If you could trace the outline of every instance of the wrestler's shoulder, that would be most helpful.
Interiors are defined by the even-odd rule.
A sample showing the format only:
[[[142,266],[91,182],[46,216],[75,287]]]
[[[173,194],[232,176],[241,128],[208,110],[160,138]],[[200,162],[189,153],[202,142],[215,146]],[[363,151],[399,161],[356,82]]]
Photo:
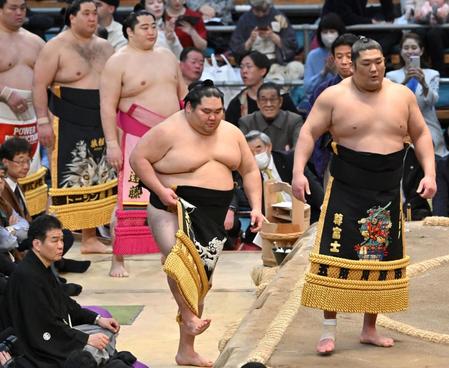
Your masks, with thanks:
[[[31,32],[23,28],[20,28],[19,33],[20,37],[21,37],[29,43],[30,43],[36,46],[41,47],[45,44],[45,42],[42,38]]]
[[[243,134],[239,128],[233,124],[225,120],[222,120],[220,124],[220,129],[228,134],[239,135],[243,135]]]
[[[404,96],[404,95],[415,98],[415,96],[413,92],[406,86],[400,83],[395,82],[390,80],[386,78],[384,78],[382,86],[385,90],[391,94],[398,96]]]

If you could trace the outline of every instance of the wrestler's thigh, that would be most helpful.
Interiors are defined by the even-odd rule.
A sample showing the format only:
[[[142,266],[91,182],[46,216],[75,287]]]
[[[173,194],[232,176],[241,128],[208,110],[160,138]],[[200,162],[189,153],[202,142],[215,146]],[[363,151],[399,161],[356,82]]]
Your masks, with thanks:
[[[158,209],[153,206],[149,204],[147,209],[148,217],[148,223],[151,229],[153,236],[157,243],[163,256],[167,256],[175,244],[176,240],[176,236],[175,235],[178,229],[178,225],[177,214],[163,210]]]

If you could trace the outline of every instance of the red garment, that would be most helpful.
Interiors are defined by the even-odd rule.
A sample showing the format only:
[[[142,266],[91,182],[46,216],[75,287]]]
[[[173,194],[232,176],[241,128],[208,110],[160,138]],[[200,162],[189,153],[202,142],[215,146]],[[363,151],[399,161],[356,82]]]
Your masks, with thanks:
[[[190,16],[199,18],[197,23],[193,27],[197,32],[203,39],[207,40],[207,33],[204,22],[203,22],[201,14],[188,8],[186,8],[184,15],[186,16]],[[194,45],[193,41],[190,35],[182,31],[181,27],[177,26],[175,28],[175,32],[183,48],[189,47],[193,47]],[[164,19],[168,20],[172,17],[166,15]]]

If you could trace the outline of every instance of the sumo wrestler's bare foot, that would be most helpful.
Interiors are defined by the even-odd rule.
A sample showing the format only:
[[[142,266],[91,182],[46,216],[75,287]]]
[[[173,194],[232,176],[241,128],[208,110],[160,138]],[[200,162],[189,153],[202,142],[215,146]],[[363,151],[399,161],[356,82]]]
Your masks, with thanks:
[[[213,367],[213,361],[212,361],[201,356],[197,353],[193,351],[189,352],[184,352],[178,351],[178,352],[175,358],[177,364],[183,366],[209,367]]]
[[[181,326],[185,333],[189,335],[194,336],[198,335],[202,333],[210,326],[211,320],[209,319],[201,319],[196,316],[192,314],[192,316],[188,318],[184,318],[180,321],[179,322]]]
[[[129,277],[129,274],[125,267],[124,261],[124,257],[120,255],[114,255],[112,256],[111,267],[109,272],[109,276],[114,277],[120,277],[118,278],[125,277]]]
[[[82,232],[81,246],[80,249],[82,254],[96,253],[105,254],[112,253],[111,247],[106,246],[106,245],[99,241],[95,233],[95,229],[83,229]]]
[[[379,335],[376,330],[371,330],[369,331],[362,331],[361,335],[360,336],[360,342],[364,344],[369,344],[374,345],[380,347],[390,347],[394,346],[394,341],[392,338]]]
[[[316,350],[318,354],[323,355],[329,355],[333,353],[335,349],[335,340],[332,338],[326,338],[324,339],[320,339],[317,345]]]

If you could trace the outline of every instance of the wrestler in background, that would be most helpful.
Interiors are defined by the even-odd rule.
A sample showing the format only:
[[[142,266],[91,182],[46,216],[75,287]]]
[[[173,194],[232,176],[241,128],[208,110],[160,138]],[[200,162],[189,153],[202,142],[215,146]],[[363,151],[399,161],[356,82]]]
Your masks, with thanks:
[[[151,128],[180,109],[180,102],[186,94],[186,89],[177,60],[169,50],[162,48],[153,48],[157,38],[157,25],[154,15],[144,10],[135,13],[131,13],[124,22],[125,35],[128,39],[128,44],[110,58],[106,64],[102,74],[100,91],[101,99],[101,112],[103,128],[106,140],[108,162],[119,172],[119,209],[140,208],[145,210],[148,203],[148,191],[137,186],[139,181],[129,165],[129,154],[143,134]],[[135,254],[145,252],[130,244],[120,243],[118,232],[114,240],[114,253],[111,266],[110,276],[117,277],[125,277],[129,274],[125,268],[123,254]],[[149,244],[144,244],[140,241],[139,245],[144,247]],[[136,230],[136,236],[135,240],[139,243]]]
[[[32,87],[34,68],[38,55],[44,44],[43,40],[39,37],[22,28],[26,17],[26,4],[24,0],[0,0],[0,52],[1,56],[0,62],[0,144],[10,137],[18,136],[27,140],[32,145],[32,161],[28,174],[42,170],[42,176],[45,176],[45,170],[41,166],[36,121],[36,115],[32,103]],[[46,185],[42,192],[39,205],[28,203],[33,215],[45,211],[47,203]],[[43,181],[40,186],[44,186]]]
[[[196,267],[200,276],[194,279],[203,280],[202,273],[206,273],[209,287],[212,283],[212,274],[226,240],[224,222],[229,205],[232,198],[234,185],[232,171],[237,170],[243,178],[244,188],[251,206],[251,231],[260,231],[263,218],[261,211],[261,182],[259,170],[243,134],[233,125],[224,120],[223,95],[213,84],[211,80],[192,84],[186,97],[184,110],[177,112],[145,134],[136,146],[130,157],[130,164],[145,185],[151,190],[148,221],[162,254],[162,263],[173,258],[172,250],[178,242],[175,236],[178,230],[184,229],[188,236],[192,231],[196,237],[190,239],[195,248],[195,252],[190,252],[193,259],[201,259],[203,267]],[[180,339],[176,360],[177,364],[210,367],[214,364],[194,351],[194,337],[210,327],[211,319],[202,319],[205,292],[199,299],[194,312],[186,297],[185,279],[173,279],[165,267],[168,276],[168,284],[179,308]],[[171,211],[178,206],[184,207],[182,216],[184,223],[177,223],[181,216]],[[189,229],[185,230],[186,216]],[[181,265],[179,261],[168,262]]]
[[[323,333],[317,345],[317,353],[330,355],[335,349],[336,312],[364,312],[364,320],[359,342],[384,347],[391,347],[394,343],[393,339],[380,335],[376,329],[377,313],[402,311],[408,306],[408,281],[405,271],[408,261],[404,246],[400,186],[406,137],[410,136],[425,175],[416,191],[424,198],[432,198],[436,192],[434,151],[430,132],[421,114],[414,95],[407,87],[384,80],[385,62],[381,46],[374,40],[363,38],[352,44],[352,54],[353,76],[345,79],[338,84],[328,88],[318,97],[300,133],[295,152],[292,192],[299,200],[304,200],[305,193],[310,194],[309,183],[304,174],[304,168],[312,152],[315,141],[324,133],[330,130],[333,140],[333,156],[330,168],[331,175],[327,187],[317,231],[317,238],[310,255],[312,266],[307,275],[302,297],[303,305],[324,310]]]
[[[99,97],[100,75],[108,58],[113,54],[113,48],[107,41],[96,36],[97,22],[97,10],[93,0],[75,0],[66,10],[66,21],[67,29],[56,36],[44,46],[36,62],[33,89],[33,100],[39,120],[38,130],[40,143],[53,150],[51,166],[52,170],[52,187],[50,191],[52,202],[50,210],[58,216],[65,226],[71,229],[82,229],[81,253],[106,253],[108,248],[97,239],[95,227],[109,223],[114,204],[116,187],[113,175],[105,160],[105,143],[101,127]],[[52,110],[52,114],[57,116],[50,123],[48,105]],[[47,95],[47,87],[51,87],[51,97],[49,102]]]

